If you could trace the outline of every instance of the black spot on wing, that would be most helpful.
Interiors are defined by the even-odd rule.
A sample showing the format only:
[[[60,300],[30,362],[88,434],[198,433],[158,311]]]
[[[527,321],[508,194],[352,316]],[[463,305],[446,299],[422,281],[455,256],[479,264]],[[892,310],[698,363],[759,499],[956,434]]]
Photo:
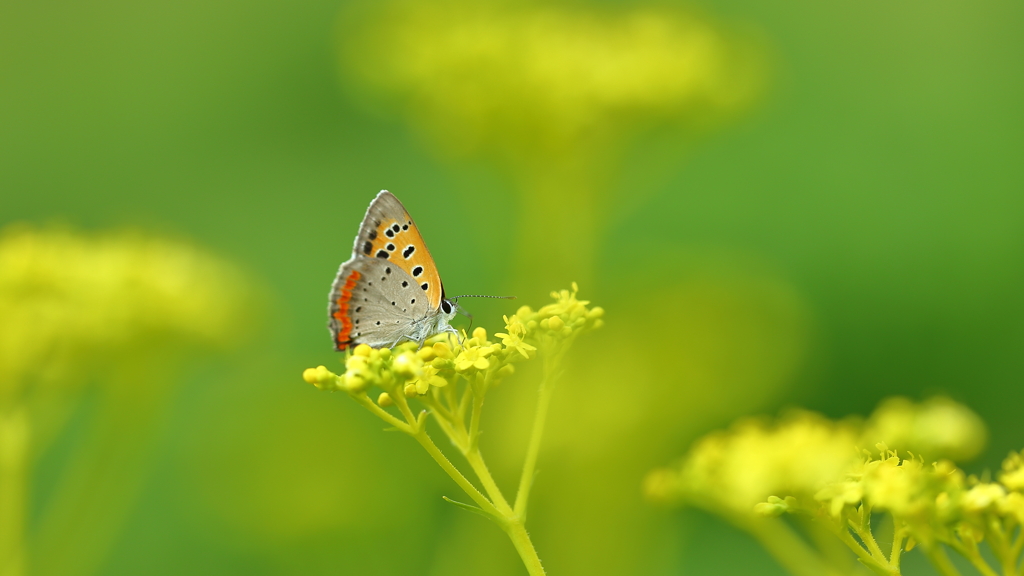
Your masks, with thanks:
[[[402,253],[403,257],[407,259],[413,254],[415,250],[415,246],[411,245],[408,245]]]
[[[429,285],[427,284],[429,283],[424,283],[420,285],[421,289],[425,291],[428,290]]]
[[[372,241],[376,239],[378,235],[376,230],[372,230],[369,232],[368,239]]]
[[[376,255],[376,257],[381,258],[388,259],[390,254],[390,253],[385,250],[379,250]]]
[[[417,277],[423,273],[423,267],[421,266],[416,266],[412,271],[412,276]]]
[[[364,254],[369,255],[372,250],[372,242],[368,241],[366,241],[363,247],[363,250]]]
[[[385,235],[389,238],[394,238],[395,234],[390,227],[385,231]]]
[[[391,231],[392,229],[394,233],[398,233],[400,230],[400,226],[396,223],[392,226]]]
[[[402,285],[403,288],[408,287],[408,282],[403,280]]]
[[[393,252],[396,248],[396,246],[392,243],[388,243],[390,244],[387,244],[386,248],[389,252]]]

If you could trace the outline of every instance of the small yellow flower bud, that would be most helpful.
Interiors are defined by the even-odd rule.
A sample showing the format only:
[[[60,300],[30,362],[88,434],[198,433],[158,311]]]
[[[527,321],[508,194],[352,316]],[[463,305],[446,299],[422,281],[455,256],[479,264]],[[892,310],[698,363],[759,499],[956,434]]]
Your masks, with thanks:
[[[369,388],[369,384],[361,374],[351,372],[347,372],[344,376],[343,380],[345,389],[351,392],[361,392]]]
[[[754,509],[754,513],[760,516],[769,517],[776,517],[781,515],[786,512],[785,508],[768,502],[762,502],[755,505]]]
[[[406,397],[411,398],[417,396],[418,394],[416,385],[414,383],[410,383],[405,385],[404,390],[403,390]]]
[[[357,356],[368,357],[373,349],[368,345],[364,344],[360,344],[353,350],[353,354]]]
[[[547,320],[548,325],[547,327],[552,331],[561,331],[565,325],[562,319],[558,316],[553,316]]]
[[[383,391],[378,397],[377,403],[382,407],[387,407],[393,405],[393,401],[389,394]]]
[[[377,351],[380,357],[380,358],[387,359],[392,356],[392,350],[387,348],[383,348]]]
[[[446,368],[449,364],[450,360],[438,357],[433,360],[430,363],[433,368],[440,370]]]
[[[604,313],[604,309],[601,307],[595,307],[588,312],[587,317],[589,319],[597,319],[603,317]]]
[[[361,356],[353,355],[346,360],[346,369],[349,371],[364,371],[367,367],[367,357]]]
[[[318,370],[315,368],[308,368],[303,371],[303,380],[310,384],[317,384],[317,374]]]
[[[487,334],[486,330],[482,327],[476,327],[473,332],[473,337],[477,339],[478,341],[482,342],[487,340]]]
[[[397,374],[406,378],[412,378],[418,374],[421,363],[416,355],[411,353],[406,352],[395,356],[392,366],[393,371]]]
[[[417,352],[418,356],[425,361],[430,361],[437,355],[433,347],[424,347]]]

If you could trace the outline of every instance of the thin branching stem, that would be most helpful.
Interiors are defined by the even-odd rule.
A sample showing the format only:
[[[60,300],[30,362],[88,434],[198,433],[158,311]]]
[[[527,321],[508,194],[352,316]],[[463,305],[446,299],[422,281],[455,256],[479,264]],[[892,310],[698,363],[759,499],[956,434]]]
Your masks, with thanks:
[[[560,359],[557,357],[550,359],[545,358],[542,379],[539,390],[537,406],[526,455],[520,478],[519,485],[514,506],[515,511],[518,516],[525,518],[527,513],[528,503],[536,468],[539,451],[551,398],[557,368],[555,363]]]
[[[954,566],[940,544],[935,544],[922,546],[925,554],[939,573],[943,576],[962,576],[961,572]]]
[[[361,392],[349,394],[355,401],[383,420],[397,429],[408,434],[415,434],[409,422],[403,422],[379,406],[364,393]]]
[[[893,539],[889,559],[889,565],[896,570],[900,570],[901,556],[905,540],[907,536],[905,529],[899,525],[899,521],[893,516],[891,516],[893,524]]]
[[[963,556],[984,576],[999,576],[998,574],[981,555],[976,543],[970,540],[964,541],[950,540],[947,544]]]

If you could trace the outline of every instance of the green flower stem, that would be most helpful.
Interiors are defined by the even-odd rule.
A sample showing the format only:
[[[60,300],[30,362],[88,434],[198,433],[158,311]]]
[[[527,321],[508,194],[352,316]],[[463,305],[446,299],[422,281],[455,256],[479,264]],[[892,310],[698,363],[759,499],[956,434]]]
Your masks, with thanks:
[[[934,545],[922,546],[925,554],[939,573],[943,576],[962,576],[961,572],[952,564],[940,543]]]
[[[437,414],[439,421],[449,422],[453,420],[453,415],[443,404],[440,400],[439,388],[435,387],[432,387],[431,394],[420,397],[420,400]]]
[[[545,359],[542,378],[538,395],[538,401],[534,420],[514,506],[515,513],[524,519],[526,518],[529,497],[535,473],[536,465],[552,393],[555,376],[555,366],[561,354],[556,354],[554,359]]]
[[[464,426],[460,430],[453,427],[450,421],[442,417],[435,419],[448,437],[463,453],[493,501],[493,505],[488,508],[481,506],[507,533],[531,576],[543,576],[545,573],[524,525],[524,518],[512,509],[502,494],[484,462],[478,447],[468,448],[470,441]],[[434,452],[421,439],[417,437],[427,450],[466,491],[466,487],[459,480],[469,483],[434,446]],[[437,404],[436,399],[425,396],[420,398],[429,406]],[[420,434],[433,446],[424,431]],[[470,494],[479,505],[480,500]],[[482,406],[482,400],[474,403]],[[479,498],[485,497],[477,491]],[[476,405],[474,410],[480,410]]]
[[[901,527],[895,517],[891,517],[893,521],[893,540],[890,552],[889,565],[900,571],[901,555],[906,537],[907,537],[906,530]]]
[[[500,490],[490,473],[483,459],[479,449],[468,450],[465,456],[470,465],[480,480],[485,490],[488,494],[495,506],[501,511],[504,516],[510,520],[514,519],[515,514]]]
[[[522,560],[530,576],[545,576],[546,573],[542,565],[538,555],[526,530],[523,522],[520,517],[515,520],[508,523],[505,527],[506,532],[512,541]]]
[[[870,530],[870,517],[871,513],[870,508],[862,510],[862,522],[858,525],[852,522],[849,522],[850,527],[866,545],[872,559],[885,572],[879,572],[886,574],[899,574],[898,568],[894,571],[889,564],[888,559],[881,549]]]
[[[411,435],[415,434],[412,428],[408,423],[396,418],[379,406],[363,392],[358,393],[351,393],[350,396],[363,406],[383,420],[397,429]]]
[[[969,560],[974,567],[984,576],[999,576],[997,572],[993,569],[981,555],[975,542],[969,542],[967,545],[953,541],[948,543],[952,548]]]
[[[474,392],[473,401],[473,405],[470,422],[468,442],[468,451],[478,451],[478,443],[480,431],[480,426],[481,414],[484,401],[484,397],[483,393],[479,393]]]
[[[1021,553],[1024,548],[1024,526],[1022,526],[1018,534],[1011,547],[1010,555],[1014,562],[1018,563],[1016,568],[1014,574],[1019,574],[1024,571],[1024,566],[1021,566],[1019,562]]]
[[[0,406],[0,576],[22,576],[26,573],[25,536],[24,532],[28,491],[28,452],[29,432],[27,415],[23,409],[4,409]]]
[[[887,562],[881,561],[875,557],[856,540],[852,536],[849,529],[845,526],[831,523],[826,523],[840,539],[843,542],[855,553],[862,564],[881,576],[889,576],[901,574],[899,569],[891,569]]]
[[[830,566],[800,537],[784,522],[777,518],[759,518],[754,520],[736,517],[732,521],[756,538],[775,560],[795,576],[841,576],[841,572]]]
[[[465,389],[456,409],[459,422],[464,431],[465,429],[464,422],[469,403],[472,393],[472,388],[467,384]]]
[[[466,450],[458,438],[458,434],[452,424],[453,418],[452,414],[438,401],[436,397],[426,396],[421,396],[420,399],[427,407],[434,411],[435,415],[435,420],[439,426],[452,443],[456,445],[462,453]]]
[[[1011,553],[1011,544],[1008,537],[1003,523],[997,518],[993,516],[989,516],[989,537],[987,541],[990,547],[1000,563],[1002,570],[1004,576],[1008,576],[1016,574],[1016,565],[1015,558]]]
[[[412,435],[445,471],[479,507],[503,524],[505,516],[497,510],[493,504],[467,479],[462,475],[437,447],[422,428],[416,433]]]

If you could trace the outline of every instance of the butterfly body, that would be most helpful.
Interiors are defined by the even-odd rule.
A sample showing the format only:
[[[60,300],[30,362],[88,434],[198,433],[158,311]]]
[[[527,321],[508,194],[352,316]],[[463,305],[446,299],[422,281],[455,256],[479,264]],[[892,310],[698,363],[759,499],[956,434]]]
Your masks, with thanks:
[[[429,337],[442,332],[458,333],[448,324],[456,313],[456,304],[446,298],[437,268],[412,218],[394,195],[385,190],[380,192],[370,205],[360,227],[353,249],[352,257],[341,265],[331,290],[329,304],[329,328],[337,351],[364,343],[376,348],[391,347],[407,339],[421,343]]]

